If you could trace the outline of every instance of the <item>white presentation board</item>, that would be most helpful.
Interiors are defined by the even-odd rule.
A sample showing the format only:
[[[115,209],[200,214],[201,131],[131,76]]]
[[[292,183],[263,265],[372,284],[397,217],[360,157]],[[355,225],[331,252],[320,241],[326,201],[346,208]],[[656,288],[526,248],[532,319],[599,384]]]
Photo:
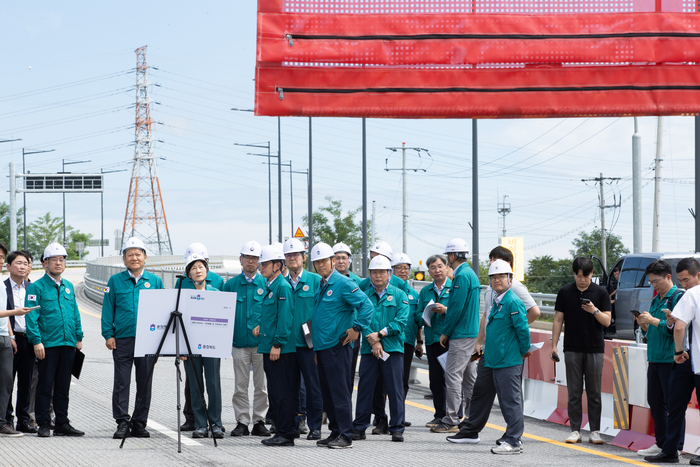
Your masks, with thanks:
[[[232,341],[234,329],[237,293],[210,291],[200,291],[182,288],[179,307],[193,354],[200,354],[204,357],[227,358],[231,356]],[[134,355],[140,357],[149,354],[155,354],[176,303],[178,290],[174,289],[140,290]],[[175,337],[171,327],[160,353],[162,355],[172,355],[176,354]],[[187,349],[182,331],[180,337],[180,354],[187,354]]]

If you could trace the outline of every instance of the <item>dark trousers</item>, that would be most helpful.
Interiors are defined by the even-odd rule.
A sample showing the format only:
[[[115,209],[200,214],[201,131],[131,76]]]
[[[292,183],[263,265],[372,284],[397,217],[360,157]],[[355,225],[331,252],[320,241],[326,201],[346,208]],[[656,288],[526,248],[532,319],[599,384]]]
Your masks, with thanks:
[[[353,432],[351,387],[351,367],[353,351],[349,344],[344,346],[340,342],[332,348],[316,352],[319,377],[322,394],[324,411],[327,415],[332,436],[343,435],[351,442]]]
[[[299,391],[298,400],[298,407],[296,421],[297,428],[301,420],[306,420],[307,416],[307,393],[305,381],[302,372],[300,379]]]
[[[483,357],[478,361],[477,371],[477,375],[472,394],[472,402],[470,405],[467,421],[461,430],[466,433],[478,433],[482,431],[488,421],[493,404],[497,393],[492,368],[486,367],[484,363]]]
[[[585,387],[588,404],[588,415],[590,426],[590,431],[599,431],[602,409],[601,388],[604,353],[586,353],[569,351],[564,353],[565,360],[568,396],[568,414],[572,431],[580,431],[582,420],[582,399],[585,377]]]
[[[30,419],[29,412],[29,408],[31,397],[31,382],[36,359],[33,347],[29,342],[25,333],[21,333],[15,332],[17,348],[17,352],[14,356],[13,361],[13,373],[12,380],[17,379],[17,388],[16,407],[13,408],[11,391],[5,419],[8,423],[12,423],[13,419],[13,412],[16,412],[17,423],[29,423]]]
[[[221,390],[220,367],[221,363],[219,358],[198,357],[188,357],[188,361],[185,362],[185,366],[188,377],[194,386],[190,394],[195,396],[191,401],[195,424],[195,428],[208,428],[210,419],[213,426],[222,426],[221,417],[222,405]],[[207,409],[205,413],[203,400],[207,401]],[[206,391],[206,399],[202,392]]]
[[[357,366],[357,361],[359,356],[359,352],[361,347],[361,333],[355,341],[352,352],[351,372],[350,387],[350,392],[352,393],[354,384]]]
[[[271,362],[269,354],[263,354],[263,362],[269,390],[268,395],[274,410],[272,414],[275,424],[277,435],[290,440],[294,438],[296,408],[295,399],[298,395],[299,387],[299,370],[295,353],[286,353],[280,355],[279,359]]]
[[[50,406],[52,398],[52,387],[53,389],[53,405],[56,418],[56,426],[61,426],[69,422],[68,416],[69,394],[72,371],[76,348],[69,346],[58,346],[56,347],[45,348],[45,358],[38,361],[38,368],[39,372],[35,404],[36,410],[36,421],[39,426],[50,423]]]
[[[357,398],[356,415],[353,425],[355,430],[365,431],[370,424],[373,393],[376,386],[378,375],[382,375],[387,392],[391,416],[389,427],[389,432],[404,432],[404,405],[403,382],[403,354],[399,352],[391,352],[389,358],[385,361],[378,359],[372,354],[363,355],[360,364],[360,378]]]
[[[406,399],[409,388],[409,381],[411,369],[412,359],[414,354],[415,348],[414,346],[406,343],[404,343],[404,360],[403,377],[404,399]]]
[[[296,352],[297,365],[300,373],[303,378],[305,388],[304,395],[305,399],[304,408],[304,412],[299,411],[299,414],[306,414],[308,426],[310,430],[321,430],[323,407],[323,399],[317,367],[315,361],[315,352],[307,347],[297,347]],[[299,395],[295,407],[301,407],[301,390],[297,392]],[[297,428],[299,419],[297,419]]]
[[[668,418],[665,444],[661,447],[664,453],[675,456],[677,449],[682,448],[685,434],[685,420],[686,410],[694,389],[700,394],[700,375],[694,375],[691,361],[690,359],[681,364],[674,364],[669,385],[670,389],[668,401]]]
[[[134,357],[135,337],[116,339],[116,347],[112,352],[114,367],[114,379],[112,399],[113,416],[117,423],[130,420],[129,410],[130,390],[132,367],[135,367],[136,391],[136,402],[140,401],[133,418],[133,422],[140,422],[145,426],[148,419],[151,399],[151,382],[147,382],[149,369],[153,362],[153,357]]]
[[[372,412],[377,420],[381,418],[387,418],[385,405],[387,394],[382,373],[378,372],[372,395]],[[362,368],[362,359],[360,363],[360,368]],[[370,355],[371,358],[376,358],[372,355]],[[366,355],[365,358],[369,358]]]
[[[670,386],[669,385],[671,379],[672,363],[657,363],[649,362],[647,374],[647,398],[649,405],[652,418],[654,422],[654,427],[656,442],[657,446],[661,447],[665,444],[666,437],[668,414],[668,406]]]
[[[194,413],[192,406],[190,388],[190,383],[187,370],[185,372],[185,386],[184,390],[185,402],[183,409],[183,413],[185,417],[186,422],[190,421],[194,423],[195,420]]]
[[[429,381],[430,389],[433,395],[433,403],[435,410],[434,417],[440,419],[446,416],[446,388],[444,371],[437,358],[448,351],[449,345],[444,348],[438,342],[426,346],[426,351],[429,368]]]
[[[10,399],[12,385],[13,351],[9,334],[8,336],[0,336],[0,406],[7,406]],[[9,423],[9,420],[5,420],[2,416],[4,413],[0,411],[0,426],[5,425],[5,421]]]

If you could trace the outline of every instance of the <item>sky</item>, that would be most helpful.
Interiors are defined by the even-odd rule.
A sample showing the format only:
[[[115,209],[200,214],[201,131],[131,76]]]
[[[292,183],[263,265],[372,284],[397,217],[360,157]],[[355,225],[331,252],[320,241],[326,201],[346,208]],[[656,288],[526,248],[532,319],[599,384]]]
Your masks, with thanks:
[[[191,242],[205,243],[211,255],[236,254],[248,239],[268,244],[268,178],[266,158],[247,154],[266,152],[238,144],[270,144],[275,155],[278,147],[277,119],[231,109],[253,109],[256,38],[256,1],[202,1],[184,6],[163,1],[125,2],[9,2],[0,9],[0,35],[3,61],[0,70],[0,140],[22,138],[16,142],[0,144],[0,169],[6,173],[13,160],[21,171],[22,151],[55,150],[26,156],[26,169],[33,173],[59,173],[62,162],[80,162],[66,166],[66,171],[90,173],[123,170],[105,175],[104,232],[111,245],[104,254],[115,255],[113,232],[123,226],[134,152],[135,48],[147,46],[154,137],[160,183],[174,254],[182,254]],[[565,259],[578,232],[600,227],[599,187],[586,179],[602,176],[620,178],[605,183],[605,204],[622,203],[605,211],[606,226],[632,250],[632,118],[480,120],[478,124],[480,255],[484,259],[503,234],[497,205],[506,194],[512,210],[505,219],[507,236],[524,236],[526,260],[543,254]],[[374,200],[377,237],[389,242],[395,251],[403,250],[401,171],[401,155],[386,148],[402,145],[427,149],[429,153],[408,151],[407,164],[407,181],[408,241],[405,249],[415,264],[442,249],[454,236],[472,242],[472,152],[471,120],[367,119],[369,216]],[[661,251],[690,251],[694,248],[694,222],[688,210],[694,206],[694,123],[692,117],[664,117],[661,196]],[[361,119],[313,118],[314,210],[327,204],[324,197],[338,199],[348,211],[362,205]],[[308,118],[281,118],[283,236],[291,236],[307,212],[306,175],[293,172],[291,192],[287,162],[296,172],[308,169]],[[656,117],[639,118],[642,141],[643,192],[643,251],[651,251]],[[66,224],[100,238],[100,194],[70,194],[66,196]],[[29,194],[26,199],[28,223],[48,212],[55,216],[63,214],[60,194]],[[277,231],[277,183],[273,166],[273,237]],[[9,179],[2,176],[2,201],[9,202]],[[97,248],[91,248],[89,258],[98,257]]]

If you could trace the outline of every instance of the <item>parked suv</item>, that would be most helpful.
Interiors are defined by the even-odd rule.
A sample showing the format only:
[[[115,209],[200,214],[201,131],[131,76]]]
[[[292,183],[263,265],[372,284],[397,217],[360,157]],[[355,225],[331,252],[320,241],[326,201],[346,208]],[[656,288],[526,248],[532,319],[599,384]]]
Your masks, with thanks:
[[[610,338],[634,340],[637,325],[630,310],[636,310],[640,312],[649,311],[654,294],[654,290],[651,286],[645,273],[645,269],[652,261],[660,259],[669,263],[672,269],[672,275],[673,283],[680,287],[676,274],[676,266],[681,259],[692,256],[700,259],[700,253],[641,253],[628,255],[622,258],[613,266],[612,271],[616,267],[620,267],[621,271],[618,284],[613,276],[607,277],[607,273],[604,274],[605,285],[611,293],[617,285],[617,291],[615,297],[615,333],[607,333],[606,337]]]

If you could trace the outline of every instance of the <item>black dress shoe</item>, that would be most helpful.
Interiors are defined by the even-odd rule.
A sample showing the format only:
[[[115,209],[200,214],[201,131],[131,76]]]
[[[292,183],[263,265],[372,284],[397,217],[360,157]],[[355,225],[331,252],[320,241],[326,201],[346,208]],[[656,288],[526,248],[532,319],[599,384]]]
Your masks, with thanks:
[[[130,435],[136,438],[150,438],[150,433],[146,430],[144,422],[133,422]]]
[[[689,464],[692,465],[700,465],[700,456],[698,456],[690,460]]]
[[[307,436],[306,440],[320,440],[321,438],[321,434],[320,430],[311,430]]]
[[[261,441],[263,445],[276,447],[285,446],[294,446],[294,440],[285,438],[280,436],[276,436],[276,437],[265,439]]]
[[[393,433],[392,434],[392,442],[403,442],[404,440],[403,433],[399,432],[395,432]]]
[[[55,436],[69,436],[74,437],[83,436],[85,433],[72,427],[68,422],[64,424],[56,427],[53,434]]]
[[[194,420],[186,420],[180,427],[180,431],[194,431],[195,427],[195,423]]]
[[[235,429],[231,432],[231,436],[237,437],[242,436],[249,436],[250,434],[248,427],[248,426],[241,423],[238,423]]]
[[[49,423],[45,423],[40,426],[38,430],[38,437],[50,437],[50,425]]]
[[[27,422],[18,422],[16,426],[16,431],[18,431],[24,433],[31,433],[33,434],[38,432],[37,428],[33,427]]]
[[[353,440],[364,440],[366,439],[366,435],[365,430],[356,430],[358,429],[354,430],[352,437]]]
[[[113,436],[113,439],[123,439],[129,435],[129,422],[123,420],[119,422],[118,427]]]
[[[405,427],[409,427],[411,426],[411,422],[405,421],[404,420],[404,425]]]
[[[256,436],[268,437],[272,435],[271,434],[270,431],[266,428],[264,423],[261,421],[257,421],[259,422],[255,423],[251,432],[251,435]]]
[[[653,456],[648,456],[644,457],[645,460],[652,463],[678,463],[680,458],[676,455],[670,455],[662,452]]]
[[[320,447],[328,447],[329,443],[337,439],[339,435],[335,435],[331,434],[330,436],[324,439],[318,440],[316,444]]]
[[[372,434],[374,435],[389,434],[388,425],[388,418],[384,417],[380,417],[378,421],[377,426],[372,430]]]
[[[301,435],[301,434],[300,430],[295,430],[293,435],[294,439],[299,439]]]

